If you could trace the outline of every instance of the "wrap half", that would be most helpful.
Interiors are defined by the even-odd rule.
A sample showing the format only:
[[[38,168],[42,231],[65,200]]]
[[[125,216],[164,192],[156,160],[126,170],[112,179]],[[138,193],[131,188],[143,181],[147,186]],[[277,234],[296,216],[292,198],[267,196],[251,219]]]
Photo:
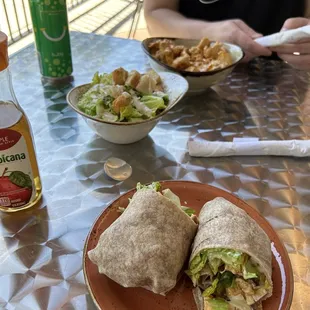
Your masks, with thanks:
[[[187,258],[194,237],[198,226],[192,218],[188,215],[174,202],[155,190],[145,188],[135,193],[128,206],[120,217],[107,229],[103,232],[95,249],[88,252],[89,259],[97,265],[100,272],[124,287],[143,287],[155,293],[163,295],[172,289],[176,284],[178,277]],[[170,191],[172,197],[178,197]]]
[[[272,259],[271,244],[269,238],[259,225],[244,211],[223,198],[217,198],[204,205],[200,213],[198,231],[195,238],[189,263],[189,268],[186,272],[191,278],[195,287],[194,292],[195,301],[199,310],[241,310],[262,309],[261,301],[272,295],[272,270],[271,263]]]

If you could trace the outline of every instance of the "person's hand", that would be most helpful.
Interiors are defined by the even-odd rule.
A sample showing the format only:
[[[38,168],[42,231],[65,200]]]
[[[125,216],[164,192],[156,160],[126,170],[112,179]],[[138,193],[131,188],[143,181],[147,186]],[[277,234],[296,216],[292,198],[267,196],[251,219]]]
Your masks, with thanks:
[[[305,39],[293,44],[286,44],[276,47],[271,47],[270,49],[278,54],[279,57],[294,67],[301,70],[310,70],[310,39]],[[286,20],[281,31],[284,31],[290,29],[295,29],[303,26],[310,25],[310,20],[306,18],[291,18]]]
[[[253,40],[263,35],[256,32],[242,21],[240,20],[225,20],[227,21],[216,22],[212,22],[208,23],[206,28],[204,31],[204,35],[213,41],[227,42],[235,44],[241,47],[244,51],[246,55],[243,61],[248,61],[255,57],[260,56],[270,56],[271,52],[268,48],[261,46]]]

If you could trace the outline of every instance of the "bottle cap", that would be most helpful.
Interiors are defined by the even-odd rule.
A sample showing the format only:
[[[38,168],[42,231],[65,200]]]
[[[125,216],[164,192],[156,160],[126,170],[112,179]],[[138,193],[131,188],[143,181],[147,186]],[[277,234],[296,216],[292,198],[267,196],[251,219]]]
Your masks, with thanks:
[[[4,33],[0,31],[0,71],[2,71],[8,67],[8,37]]]

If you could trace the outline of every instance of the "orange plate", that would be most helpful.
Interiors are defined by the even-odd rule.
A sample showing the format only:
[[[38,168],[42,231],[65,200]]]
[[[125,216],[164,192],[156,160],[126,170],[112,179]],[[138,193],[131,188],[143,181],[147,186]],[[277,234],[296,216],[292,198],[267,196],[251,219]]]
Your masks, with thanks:
[[[95,247],[102,232],[106,229],[118,218],[119,214],[117,211],[118,207],[126,207],[128,204],[128,198],[132,197],[136,190],[130,190],[112,203],[98,218],[92,228],[87,238],[84,250],[84,262],[83,266],[86,283],[90,293],[98,309],[109,310],[195,310],[196,308],[191,292],[192,286],[190,281],[185,275],[181,278],[176,287],[165,296],[158,295],[141,288],[124,288],[119,285],[104,275],[99,274],[97,266],[92,263],[87,256],[87,252]],[[290,261],[287,253],[283,245],[278,236],[271,226],[258,212],[243,201],[229,193],[215,187],[195,182],[181,181],[162,181],[162,189],[169,188],[180,197],[182,203],[194,209],[199,213],[204,203],[220,196],[226,199],[247,212],[262,228],[267,234],[272,242],[273,254],[272,262],[274,290],[273,295],[263,303],[264,309],[281,310],[289,310],[292,301],[293,291],[293,276]]]

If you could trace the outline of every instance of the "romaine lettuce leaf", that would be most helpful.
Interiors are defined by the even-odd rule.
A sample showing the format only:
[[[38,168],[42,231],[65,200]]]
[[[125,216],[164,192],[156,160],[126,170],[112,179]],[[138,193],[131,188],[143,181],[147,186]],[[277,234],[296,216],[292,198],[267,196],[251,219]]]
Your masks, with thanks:
[[[217,288],[218,282],[219,282],[219,278],[215,278],[217,279],[214,279],[211,285],[212,286],[210,286],[206,289],[204,291],[202,295],[205,297],[209,297],[210,295],[214,294]]]
[[[190,216],[194,214],[196,212],[195,211],[187,207],[185,207],[181,206],[181,203],[179,197],[173,193],[170,189],[166,189],[162,191],[162,195],[171,201],[178,207],[188,215]],[[153,189],[154,190],[157,192],[159,192],[161,188],[161,186],[159,182],[153,182],[152,184],[148,185],[143,185],[139,182],[136,187],[137,190]],[[199,280],[199,275],[198,278]]]
[[[102,99],[103,105],[107,108],[111,108],[112,104],[114,100],[114,99],[111,95],[107,95]]]
[[[109,85],[113,85],[112,73],[111,75],[111,73],[109,74],[105,73],[101,75],[100,83],[102,84]]]
[[[144,120],[142,117],[132,117],[128,119],[128,122],[132,122],[132,123],[136,122],[140,122]]]
[[[228,249],[216,248],[218,249],[211,249],[207,250],[208,252],[208,260],[211,267],[212,269],[212,265],[216,266],[218,264],[217,260],[219,259],[224,263],[227,265],[231,265],[236,271],[241,272],[242,270],[242,266],[246,260],[247,256],[247,255],[239,251]]]
[[[193,283],[194,287],[196,287],[198,283],[200,278],[200,274],[198,273],[192,274],[190,270],[186,270],[185,272],[191,279]]]
[[[141,102],[140,102],[139,98],[135,97],[133,97],[133,104],[137,111],[144,115],[148,118],[151,118],[153,116],[153,112],[152,109],[148,108],[146,105]]]
[[[100,84],[111,85],[113,84],[112,75],[113,74],[110,74],[104,73],[100,75],[99,72],[96,72],[93,77],[92,81],[92,85]]]
[[[78,108],[83,112],[91,116],[96,116],[97,110],[97,105],[103,105],[106,103],[102,100],[105,96],[105,92],[103,88],[99,87],[99,85],[94,85],[96,86],[91,87],[80,99],[78,103]]]
[[[154,182],[148,185],[144,185],[139,182],[140,183],[137,183],[136,189],[139,190],[144,190],[151,189],[157,192],[160,191],[161,187],[160,183],[158,182]]]
[[[95,85],[100,83],[100,78],[98,70],[94,75],[92,79],[92,85]]]
[[[96,116],[97,110],[97,100],[95,99],[90,99],[86,97],[82,97],[78,103],[78,107],[80,110],[88,115],[92,116]]]
[[[132,110],[131,118],[142,118],[142,114],[137,110],[133,107],[133,112]]]
[[[213,274],[209,265],[207,264],[205,264],[205,265],[201,271],[200,270],[200,275],[204,275],[213,276]]]
[[[133,112],[133,107],[130,105],[120,108],[120,121],[123,121],[126,117],[126,119],[130,118]]]
[[[164,196],[171,201],[178,207],[182,209],[186,214],[190,216],[194,214],[195,214],[195,210],[192,209],[188,207],[182,206],[179,197],[175,194],[169,189],[166,189],[162,191],[163,196]]]
[[[217,298],[213,298],[215,299],[208,299],[206,302],[207,306],[207,310],[229,310],[229,303],[227,302],[223,299]]]
[[[209,259],[209,262],[208,263],[213,273],[213,274],[217,274],[219,268],[223,263],[221,259],[215,257],[211,259],[207,258]]]
[[[249,258],[245,265],[243,265],[243,278],[247,280],[248,279],[254,278],[258,278],[259,274],[260,274],[257,267],[251,262],[251,258],[250,260]]]
[[[110,112],[110,110],[112,103],[114,99],[110,96],[108,95],[103,98],[98,99],[96,105],[96,114],[98,117],[102,117],[102,115],[106,112]]]
[[[266,288],[261,288],[263,287],[259,288],[256,291],[255,289],[255,293],[253,297],[253,298],[255,301],[255,302],[259,300],[264,297],[267,293],[268,292],[264,289]]]
[[[166,108],[165,102],[164,102],[163,98],[151,95],[146,95],[148,96],[144,96],[140,99],[142,103],[144,103],[147,107],[153,111],[153,113],[159,110],[162,110]]]
[[[194,210],[190,208],[185,206],[181,206],[181,209],[189,216],[191,216],[195,214],[195,210]]]
[[[272,287],[271,286],[268,280],[267,279],[266,277],[265,280],[263,283],[265,289],[268,290]]]
[[[207,251],[202,251],[196,255],[192,260],[190,263],[190,268],[187,272],[187,274],[191,276],[199,273],[204,267],[206,263],[208,258],[207,253]]]
[[[170,189],[166,189],[162,191],[163,196],[164,196],[174,203],[176,205],[179,207],[181,207],[181,203],[179,197],[173,193]]]
[[[192,279],[192,280],[197,278],[196,274],[200,272],[204,267],[207,262],[214,275],[218,272],[218,268],[223,264],[233,265],[234,269],[242,271],[242,267],[247,257],[247,255],[241,252],[228,249],[215,248],[213,249],[209,249],[201,251],[190,263],[190,267],[187,273]]]
[[[239,295],[235,296],[231,296],[230,298],[229,305],[233,306],[234,307],[239,310],[251,310],[251,308],[246,302],[246,301],[242,295]]]
[[[131,104],[120,109],[120,121],[123,121],[125,119],[129,120],[131,118],[141,118],[142,116],[142,114],[137,111]]]
[[[158,92],[154,92],[153,95],[156,96],[157,96],[163,99],[166,104],[169,102],[169,98],[168,94],[165,93],[160,91],[156,91]]]
[[[102,116],[105,111],[106,113],[106,109],[105,107],[101,101],[100,99],[100,102],[97,102],[96,107],[96,116],[100,117]]]
[[[104,112],[103,112],[101,116],[102,120],[109,122],[117,122],[118,120],[118,116],[112,113],[106,111]]]

